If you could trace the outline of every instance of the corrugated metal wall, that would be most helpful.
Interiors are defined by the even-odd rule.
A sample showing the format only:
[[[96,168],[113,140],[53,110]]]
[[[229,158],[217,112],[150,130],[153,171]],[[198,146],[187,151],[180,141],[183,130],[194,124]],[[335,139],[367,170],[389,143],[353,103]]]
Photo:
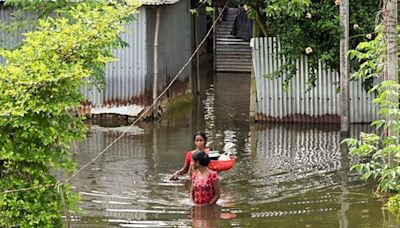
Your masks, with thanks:
[[[84,95],[90,102],[93,107],[116,106],[131,104],[144,104],[148,103],[146,96],[146,91],[150,91],[148,87],[146,90],[146,79],[148,75],[147,54],[146,46],[147,41],[146,36],[146,8],[141,7],[132,22],[126,26],[126,33],[121,34],[121,38],[130,45],[128,47],[121,49],[115,51],[115,55],[118,61],[107,64],[106,69],[106,82],[104,90],[100,92],[96,89],[91,89],[87,88],[81,89]]]
[[[159,92],[164,89],[190,57],[192,53],[192,16],[190,13],[190,2],[187,0],[181,0],[174,4],[161,6],[161,12],[159,38],[159,54],[158,58],[159,68],[159,73],[158,86]],[[147,20],[148,56],[148,64],[150,85],[152,86],[153,76],[153,68],[154,50],[153,46],[156,15],[156,7],[148,8],[147,15]],[[190,64],[182,73],[168,92],[167,97],[172,96],[177,93],[181,93],[185,91],[189,88],[189,79],[191,71],[191,64]]]
[[[197,15],[193,16],[192,15],[193,21],[195,20],[197,28],[197,38],[198,42],[201,42],[207,33],[208,31],[207,19],[206,10],[206,6],[204,5],[202,6],[198,6],[201,8],[198,8],[197,13]],[[200,56],[206,54],[207,54],[208,42],[205,42],[200,48],[198,52]],[[197,47],[195,44],[195,36],[193,36],[193,50]],[[192,33],[194,34],[194,24]]]
[[[90,89],[87,87],[82,89],[83,94],[93,107],[116,106],[127,104],[143,104],[148,103],[146,96],[146,92],[151,86],[146,90],[146,84],[148,67],[146,53],[147,42],[146,35],[146,8],[141,7],[136,15],[136,19],[126,26],[126,33],[121,34],[121,38],[129,44],[129,47],[114,51],[118,61],[107,64],[106,69],[106,82],[104,90],[101,92],[94,88]],[[20,44],[23,38],[22,31],[11,34],[0,31],[0,38],[1,46],[8,49],[13,48]],[[15,9],[8,7],[0,7],[0,18],[2,22],[11,20],[11,14]],[[4,60],[0,59],[0,63],[4,64]]]
[[[23,35],[21,33],[25,32],[29,30],[30,30],[31,26],[27,26],[27,27],[18,31],[11,33],[7,33],[2,30],[0,30],[0,47],[7,49],[11,49],[16,47],[16,46],[20,45],[23,39]],[[16,11],[14,8],[8,7],[0,6],[0,21],[3,23],[8,23],[14,21],[11,19],[15,17],[12,14]],[[20,16],[23,17],[28,17],[28,15],[24,15],[26,16]]]
[[[105,88],[101,92],[94,88],[84,87],[81,90],[88,102],[88,107],[109,107],[122,106],[132,104],[149,104],[151,100],[153,69],[153,48],[155,21],[155,8],[150,6],[144,6],[139,9],[135,20],[130,23],[127,27],[127,32],[121,35],[121,38],[129,44],[129,47],[114,51],[118,61],[107,64],[106,69],[106,81]],[[192,50],[192,20],[190,12],[190,0],[182,0],[174,4],[160,6],[162,11],[161,20],[159,46],[159,91],[163,90],[190,57]],[[169,97],[187,91],[190,87],[191,66],[189,65],[169,91],[167,95]],[[7,41],[6,47],[9,48],[19,44],[22,39],[22,35],[12,36],[6,35],[0,31],[0,38]],[[9,19],[12,9],[4,7],[0,9],[0,16],[2,21]]]
[[[0,47],[6,49],[12,49],[16,47],[21,44],[24,37],[23,37],[22,33],[31,30],[32,26],[29,26],[29,25],[24,28],[10,33],[0,30]],[[0,6],[0,21],[3,23],[8,23],[12,22],[14,17],[12,14],[16,11],[15,9],[10,7]],[[5,64],[5,60],[4,59],[0,57],[0,64]],[[25,17],[29,17],[28,14],[24,14],[26,15],[18,15],[23,18]]]
[[[307,80],[309,76],[308,71],[307,56],[301,56],[297,62],[297,73],[291,81],[288,90],[284,91],[281,78],[270,80],[263,78],[264,75],[275,71],[282,64],[282,60],[278,58],[279,44],[276,38],[269,37],[267,38],[256,38],[252,39],[252,46],[253,50],[252,54],[254,71],[255,75],[257,92],[256,99],[256,119],[260,121],[308,122],[314,122],[335,123],[340,122],[340,112],[339,95],[336,91],[337,85],[339,81],[339,73],[325,69],[324,63],[320,62],[317,74],[318,79],[316,87],[308,90]],[[372,104],[373,96],[365,92],[361,85],[361,81],[351,81],[349,85],[350,95],[350,123],[366,123],[370,122],[377,117],[377,106]]]

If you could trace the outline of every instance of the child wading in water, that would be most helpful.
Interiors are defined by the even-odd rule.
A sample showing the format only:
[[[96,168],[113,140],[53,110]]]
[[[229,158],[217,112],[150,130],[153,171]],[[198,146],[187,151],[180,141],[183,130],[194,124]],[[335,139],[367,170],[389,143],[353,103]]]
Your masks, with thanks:
[[[219,199],[220,195],[220,183],[218,174],[214,171],[211,170],[207,167],[210,161],[209,156],[203,151],[197,151],[192,154],[192,166],[197,170],[192,173],[192,183],[190,191],[190,198],[195,204],[202,205],[206,205],[215,204],[218,199]]]
[[[208,154],[209,150],[206,146],[207,138],[204,132],[200,131],[194,134],[193,138],[195,145],[195,150],[188,151],[186,154],[184,165],[182,168],[173,173],[172,177],[169,179],[173,180],[177,180],[179,175],[183,175],[190,171],[189,174],[191,175],[193,171],[193,167],[191,165],[191,161],[192,155],[195,151],[199,150],[203,151]]]

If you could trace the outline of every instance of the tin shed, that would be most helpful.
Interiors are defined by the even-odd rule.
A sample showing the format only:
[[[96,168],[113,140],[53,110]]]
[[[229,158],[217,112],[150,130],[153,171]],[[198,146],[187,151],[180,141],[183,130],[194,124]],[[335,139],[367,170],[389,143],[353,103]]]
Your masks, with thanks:
[[[158,41],[157,64],[158,74],[157,87],[158,95],[165,88],[191,56],[193,35],[192,28],[192,16],[190,12],[191,0],[142,0],[143,5],[138,10],[133,21],[126,26],[126,32],[120,36],[129,46],[123,49],[115,50],[115,55],[119,60],[106,65],[106,82],[104,87],[100,92],[95,88],[81,88],[86,99],[84,111],[95,114],[108,113],[136,116],[148,105],[152,103],[154,64],[154,50],[156,15],[157,7],[160,11],[160,21]],[[180,74],[177,80],[167,92],[163,99],[179,95],[191,90],[191,64]],[[0,40],[3,47],[8,48],[14,48],[22,42],[22,31],[11,35],[0,31]],[[13,16],[14,9],[3,5],[0,0],[0,20],[9,21]]]

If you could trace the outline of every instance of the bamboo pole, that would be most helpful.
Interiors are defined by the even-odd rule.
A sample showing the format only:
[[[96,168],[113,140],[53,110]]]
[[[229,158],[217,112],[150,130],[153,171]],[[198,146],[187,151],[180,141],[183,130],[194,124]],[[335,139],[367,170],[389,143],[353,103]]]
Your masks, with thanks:
[[[152,99],[153,97],[153,102],[157,99],[158,85],[158,73],[159,75],[158,68],[158,49],[159,37],[160,17],[160,8],[161,7],[157,6],[156,16],[156,20],[154,37],[154,41],[153,45],[154,49],[154,57],[153,55],[154,61],[153,68],[154,72],[153,79],[153,94]],[[153,108],[153,118],[155,119],[157,118],[158,106],[156,103]]]

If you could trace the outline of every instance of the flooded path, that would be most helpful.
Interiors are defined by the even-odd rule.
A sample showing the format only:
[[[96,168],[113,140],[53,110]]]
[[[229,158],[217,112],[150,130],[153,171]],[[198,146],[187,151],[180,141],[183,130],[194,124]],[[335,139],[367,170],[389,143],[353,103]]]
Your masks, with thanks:
[[[339,129],[332,125],[272,125],[251,123],[248,119],[250,77],[245,74],[219,74],[204,81],[204,90],[184,112],[168,117],[157,123],[142,123],[119,141],[103,156],[75,179],[73,184],[82,195],[81,206],[85,214],[74,218],[74,227],[246,227],[387,227],[391,224],[381,211],[382,203],[371,196],[372,186],[360,181],[358,175],[349,172],[349,167],[356,162],[340,149],[339,142],[341,141]],[[209,138],[209,146],[214,150],[224,151],[228,150],[237,155],[239,161],[231,171],[221,173],[222,196],[215,207],[195,208],[190,205],[187,194],[188,176],[178,181],[169,181],[170,175],[183,165],[185,153],[192,148],[192,134],[199,129],[205,130]],[[78,153],[76,159],[79,165],[83,165],[103,149],[124,131],[123,123],[113,123],[111,128],[93,124],[87,140],[77,146]],[[367,130],[367,126],[352,126],[352,134],[357,135],[362,130]]]

